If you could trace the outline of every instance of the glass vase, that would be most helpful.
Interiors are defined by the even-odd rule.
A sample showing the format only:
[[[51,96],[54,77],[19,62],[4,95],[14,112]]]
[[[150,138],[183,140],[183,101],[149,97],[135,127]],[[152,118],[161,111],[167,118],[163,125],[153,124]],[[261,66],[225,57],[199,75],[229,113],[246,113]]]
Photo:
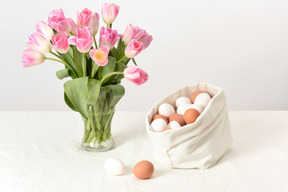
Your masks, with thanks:
[[[114,115],[116,102],[115,103],[115,99],[121,97],[114,92],[109,89],[101,88],[98,99],[96,103],[92,105],[87,104],[88,118],[82,117],[84,124],[84,135],[82,141],[81,147],[85,150],[89,151],[100,152],[107,151],[114,148],[115,144],[111,132],[111,128],[112,120]]]

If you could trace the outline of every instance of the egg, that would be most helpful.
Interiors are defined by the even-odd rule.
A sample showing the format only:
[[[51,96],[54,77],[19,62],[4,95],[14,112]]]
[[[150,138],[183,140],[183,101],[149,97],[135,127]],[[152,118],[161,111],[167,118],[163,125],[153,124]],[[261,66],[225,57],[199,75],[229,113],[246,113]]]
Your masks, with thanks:
[[[168,128],[168,127],[164,129],[160,132],[164,132],[170,130],[172,129],[170,128]]]
[[[198,105],[197,107],[195,104],[182,104],[184,105],[180,105],[177,109],[177,113],[183,115],[184,115],[185,111],[191,108],[193,108],[197,110],[201,113],[203,111],[203,107]]]
[[[134,176],[135,176],[140,179],[147,179],[151,177],[153,175],[154,171],[154,167],[152,163],[146,160],[145,160],[138,162],[134,167],[133,172]]]
[[[167,127],[173,129],[181,127],[181,125],[176,121],[171,121],[168,125]]]
[[[160,105],[158,109],[158,113],[165,116],[165,117],[169,118],[170,116],[171,115],[175,113],[175,109],[174,108],[171,104],[167,103],[164,103]]]
[[[184,119],[187,124],[189,124],[194,123],[200,114],[199,111],[198,111],[195,109],[188,109],[184,114]]]
[[[187,97],[180,97],[178,98],[177,98],[175,103],[176,107],[178,107],[183,104],[191,104],[191,100]]]
[[[156,119],[161,119],[165,120],[167,124],[169,123],[168,119],[166,119],[168,118],[160,114],[157,114],[153,116],[152,121],[152,122]]]
[[[196,97],[196,98],[194,103],[197,104],[201,105],[204,109],[208,104],[211,99],[210,95],[207,93],[202,93],[200,94]]]
[[[151,126],[155,132],[160,132],[164,129],[167,128],[167,124],[165,120],[161,119],[155,119],[151,124]]]
[[[185,115],[184,114],[187,109],[189,109],[189,106],[190,108],[192,104],[184,104],[180,105],[177,109],[177,113],[181,115]]]
[[[104,163],[104,167],[106,171],[110,174],[115,176],[122,175],[124,173],[125,169],[125,167],[123,163],[120,159],[116,158],[108,158]]]
[[[182,126],[184,126],[186,124],[184,120],[183,115],[179,114],[172,114],[169,118],[169,122],[176,121]]]
[[[193,104],[189,107],[195,109],[201,114],[203,111],[204,109],[205,108],[200,105],[195,103],[196,104]]]
[[[193,92],[190,97],[191,100],[194,104],[195,102],[195,100],[198,95],[202,93],[208,93],[204,91],[196,90],[198,91]]]

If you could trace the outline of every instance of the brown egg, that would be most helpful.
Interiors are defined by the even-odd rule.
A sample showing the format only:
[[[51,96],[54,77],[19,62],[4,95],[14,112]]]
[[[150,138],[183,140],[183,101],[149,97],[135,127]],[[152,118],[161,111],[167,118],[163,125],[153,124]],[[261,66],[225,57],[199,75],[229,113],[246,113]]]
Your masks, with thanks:
[[[177,121],[181,126],[184,126],[186,124],[184,120],[183,115],[179,114],[172,114],[169,118],[169,122],[173,121]]]
[[[152,121],[152,122],[156,119],[161,119],[165,120],[168,125],[169,121],[168,121],[167,117],[164,117],[166,116],[159,114],[157,114],[153,116]]]
[[[197,96],[202,93],[206,93],[208,92],[198,90],[192,93],[190,98],[192,102],[193,103],[194,103]]]
[[[144,160],[139,162],[134,166],[133,173],[137,178],[142,179],[147,179],[151,177],[154,172],[154,167],[152,163],[146,160]]]
[[[171,129],[172,128],[165,128],[160,132],[164,132]]]
[[[189,124],[194,123],[200,114],[196,109],[189,109],[185,111],[184,115],[184,119],[187,124]]]

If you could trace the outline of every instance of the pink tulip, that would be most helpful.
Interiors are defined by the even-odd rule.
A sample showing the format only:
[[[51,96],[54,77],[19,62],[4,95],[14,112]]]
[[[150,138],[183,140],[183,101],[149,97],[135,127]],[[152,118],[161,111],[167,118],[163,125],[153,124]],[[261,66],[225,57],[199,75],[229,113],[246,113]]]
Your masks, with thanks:
[[[70,33],[74,34],[74,36],[77,32],[77,26],[75,22],[72,18],[68,18],[67,20],[69,23],[71,27],[71,29]],[[70,35],[69,33],[68,35]]]
[[[100,17],[98,13],[96,13],[96,12],[92,14],[91,19],[89,26],[90,29],[93,36],[95,36],[97,33],[99,29],[99,21]]]
[[[90,28],[92,34],[94,37],[97,33],[99,28],[99,14],[95,12],[95,13],[86,8],[82,10],[81,13],[77,13],[77,24],[79,28],[85,27],[85,26]]]
[[[88,27],[83,27],[85,28],[77,28],[77,37],[75,36],[71,36],[68,41],[69,44],[72,45],[76,45],[77,48],[79,52],[85,53],[89,51],[93,43],[93,38],[91,32]]]
[[[100,46],[106,46],[110,49],[112,49],[115,44],[116,44],[118,36],[118,34],[117,30],[112,30],[111,28],[107,28],[103,27],[100,30],[100,40],[99,42]]]
[[[92,49],[90,52],[90,58],[91,56],[92,60],[94,60],[97,65],[101,66],[105,66],[108,62],[108,60],[109,48],[105,46],[101,46],[103,47],[99,47],[99,49]]]
[[[102,6],[102,17],[105,23],[108,25],[112,24],[116,18],[118,14],[119,10],[119,6],[115,5],[117,4],[111,3],[104,3]]]
[[[87,8],[83,9],[80,13],[78,11],[77,13],[77,23],[78,27],[82,27],[87,26],[89,25],[92,17],[92,13],[93,15],[92,11]]]
[[[134,39],[133,39],[125,49],[125,56],[129,58],[133,58],[142,51],[143,45],[143,43]]]
[[[153,39],[153,37],[146,32],[147,31],[141,29],[141,30],[138,31],[138,33],[136,33],[135,38],[136,39],[141,42],[143,43],[143,50],[147,48],[150,44]]]
[[[39,34],[39,33],[36,32],[34,33],[29,37],[29,41],[27,42],[27,46],[31,49],[36,51],[44,53],[49,52],[52,48],[51,44],[50,44],[49,40],[48,40],[44,37]]]
[[[56,10],[58,9],[51,11],[48,16],[48,23],[51,28],[53,28],[60,33],[64,33],[69,34],[71,31],[72,27],[69,20],[65,17],[62,9]]]
[[[25,67],[27,67],[40,64],[44,62],[45,61],[45,57],[43,53],[39,52],[29,49],[28,49],[24,51],[23,50],[22,56],[22,60],[24,68]]]
[[[135,40],[139,41],[143,43],[143,50],[147,48],[150,44],[153,39],[153,37],[146,32],[146,31],[142,29],[137,26],[132,26],[130,23],[126,28],[122,38],[123,42],[124,40],[125,45],[128,45],[132,39],[137,39]]]
[[[53,36],[53,29],[49,27],[49,25],[42,21],[41,21],[36,25],[36,29],[38,33],[44,37],[49,41],[50,41],[52,36]]]
[[[135,32],[134,27],[130,24],[128,25],[127,26],[124,33],[123,32],[122,40],[123,40],[125,45],[128,45],[132,39],[135,39]]]
[[[58,52],[64,54],[68,52],[70,47],[68,43],[68,38],[66,34],[63,34],[59,33],[53,36],[52,37],[53,48]]]
[[[137,85],[140,85],[144,83],[148,80],[148,74],[146,72],[139,68],[139,66],[130,66],[132,67],[128,67],[122,72],[124,73],[124,77],[132,82]]]

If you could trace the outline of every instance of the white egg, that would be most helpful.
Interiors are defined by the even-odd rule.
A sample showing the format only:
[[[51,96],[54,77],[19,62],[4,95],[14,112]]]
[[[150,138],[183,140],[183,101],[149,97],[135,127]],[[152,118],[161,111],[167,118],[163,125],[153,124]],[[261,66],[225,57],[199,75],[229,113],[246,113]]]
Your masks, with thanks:
[[[198,104],[193,104],[192,103],[191,108],[196,109],[201,115],[202,111],[203,113],[204,107]]]
[[[169,116],[175,113],[174,107],[170,104],[166,103],[165,103],[164,103],[160,105],[158,109],[158,113],[167,117],[167,118],[171,117]]]
[[[181,126],[177,121],[172,121],[168,124],[168,128],[172,128],[171,129],[182,127]]]
[[[177,98],[175,103],[176,105],[176,107],[178,107],[183,104],[191,104],[191,102],[190,98],[186,97],[180,97],[178,98]]]
[[[125,170],[125,166],[122,161],[117,158],[108,158],[104,163],[105,170],[110,174],[116,176],[121,175],[123,174]]]
[[[197,104],[184,104],[180,105],[177,109],[177,113],[183,115],[184,115],[185,111],[192,108],[192,109],[196,109],[196,110],[200,112],[198,113],[202,113],[204,109],[203,108],[201,105]]]
[[[151,126],[155,132],[160,132],[164,129],[167,128],[167,124],[165,120],[161,119],[155,119],[151,124]]]
[[[184,115],[185,111],[190,108],[192,104],[184,104],[180,105],[177,109],[177,113],[183,115]]]
[[[202,93],[200,94],[196,97],[196,98],[194,103],[197,104],[201,105],[204,109],[208,104],[211,99],[210,95],[206,93]]]

